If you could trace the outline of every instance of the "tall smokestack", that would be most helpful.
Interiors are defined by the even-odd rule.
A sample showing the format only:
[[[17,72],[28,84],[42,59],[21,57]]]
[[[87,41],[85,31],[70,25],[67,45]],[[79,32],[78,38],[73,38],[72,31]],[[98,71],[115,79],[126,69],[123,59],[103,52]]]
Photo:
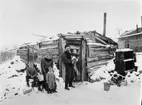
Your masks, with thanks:
[[[105,37],[106,35],[106,18],[107,14],[105,12],[104,14],[104,22],[103,27],[104,25],[103,34]]]

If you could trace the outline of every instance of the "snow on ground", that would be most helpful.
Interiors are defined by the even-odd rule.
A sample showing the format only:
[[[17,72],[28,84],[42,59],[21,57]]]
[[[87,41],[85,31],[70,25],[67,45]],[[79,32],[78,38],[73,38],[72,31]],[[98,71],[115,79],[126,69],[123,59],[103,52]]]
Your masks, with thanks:
[[[142,62],[141,64],[142,60],[142,53],[136,53],[136,59],[137,63],[136,61],[136,66],[138,66],[138,71],[142,70]]]
[[[140,82],[135,82],[128,86],[124,86],[118,87],[115,85],[111,85],[110,90],[108,91],[104,91],[104,82],[105,82],[111,78],[111,77],[108,72],[109,71],[114,70],[114,66],[113,59],[109,61],[107,65],[102,67],[98,69],[92,77],[93,79],[100,78],[98,79],[104,78],[104,79],[98,82],[91,83],[87,82],[83,82],[75,83],[76,88],[69,88],[72,90],[68,91],[64,89],[64,84],[62,79],[58,77],[59,73],[59,72],[55,66],[54,68],[56,77],[60,82],[56,83],[58,84],[57,93],[52,94],[48,94],[44,91],[45,92],[40,92],[35,89],[30,92],[29,94],[25,94],[24,96],[23,91],[29,89],[31,89],[26,87],[25,77],[25,73],[18,73],[14,70],[18,69],[22,69],[26,67],[25,66],[23,62],[21,62],[20,58],[16,56],[17,57],[13,58],[14,64],[11,65],[11,61],[7,62],[0,67],[0,83],[3,85],[0,85],[0,95],[6,95],[6,99],[2,98],[1,97],[0,101],[3,100],[0,104],[1,105],[34,105],[40,105],[38,104],[47,105],[57,105],[55,104],[62,105],[112,105],[140,105],[140,100],[139,102],[140,96]],[[137,54],[137,61],[136,65],[138,66],[138,70],[141,70],[141,66],[140,62],[142,61],[142,54]],[[137,81],[137,78],[133,75],[137,73],[133,73],[130,79],[133,80]],[[7,78],[13,75],[14,74],[19,76],[15,77],[9,79]]]
[[[39,93],[41,92],[35,93],[37,92],[32,92],[30,95],[20,96],[13,97],[13,98],[3,102],[3,105],[24,105],[48,105],[57,105],[55,104],[62,105],[139,105],[139,86],[127,87],[111,87],[110,91],[106,92],[105,90],[104,92],[101,84],[100,86],[98,82],[98,84],[84,83],[85,84],[77,85],[76,83],[76,87],[74,90],[73,88],[69,91],[67,91],[62,88],[61,87],[58,91],[58,93],[53,94]]]
[[[16,70],[24,69],[25,67],[25,65],[21,60],[19,56],[15,56],[12,60],[6,62],[6,63],[1,65],[0,68],[0,101],[4,99],[5,98],[9,98],[20,92],[18,92],[22,87],[20,86],[23,86],[25,81],[25,75],[22,73],[18,73]]]

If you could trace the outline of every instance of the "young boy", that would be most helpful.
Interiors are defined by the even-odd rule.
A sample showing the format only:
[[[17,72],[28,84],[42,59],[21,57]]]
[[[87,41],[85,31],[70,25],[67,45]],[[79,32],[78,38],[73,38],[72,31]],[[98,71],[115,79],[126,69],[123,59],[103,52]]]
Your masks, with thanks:
[[[56,87],[57,88],[55,75],[53,69],[53,67],[49,66],[51,67],[48,67],[49,70],[47,74],[46,75],[46,89],[48,93],[58,92],[56,91]]]
[[[28,65],[27,64],[26,73],[26,78],[27,86],[31,86],[29,84],[29,80],[32,79],[33,80],[32,85],[32,87],[36,87],[38,79],[37,77],[37,73],[34,63],[30,61]]]

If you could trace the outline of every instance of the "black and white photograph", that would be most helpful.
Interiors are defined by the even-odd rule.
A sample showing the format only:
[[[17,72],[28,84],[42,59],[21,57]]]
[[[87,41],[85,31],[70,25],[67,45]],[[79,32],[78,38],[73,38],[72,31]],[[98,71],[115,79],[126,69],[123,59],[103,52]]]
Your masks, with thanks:
[[[142,105],[142,89],[141,85],[142,77],[142,0],[0,0],[0,105]]]

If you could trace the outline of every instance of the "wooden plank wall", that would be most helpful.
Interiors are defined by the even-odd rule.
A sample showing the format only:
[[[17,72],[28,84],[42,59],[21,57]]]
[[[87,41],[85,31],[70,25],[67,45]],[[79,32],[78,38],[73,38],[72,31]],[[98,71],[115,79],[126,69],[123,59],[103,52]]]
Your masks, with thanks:
[[[103,65],[106,65],[108,60],[112,58],[114,56],[109,56],[111,55],[109,49],[110,48],[92,48],[88,47],[88,51],[87,62],[87,68],[88,76],[89,76],[93,75],[95,70],[98,70],[96,69]],[[92,54],[91,55],[91,56],[88,55]]]

